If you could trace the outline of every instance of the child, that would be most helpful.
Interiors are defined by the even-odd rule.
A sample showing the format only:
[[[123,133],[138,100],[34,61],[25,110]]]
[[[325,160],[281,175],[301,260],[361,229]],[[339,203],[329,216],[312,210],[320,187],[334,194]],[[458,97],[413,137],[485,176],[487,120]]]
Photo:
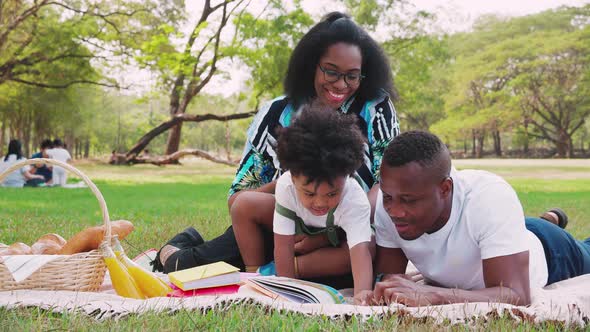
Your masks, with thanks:
[[[53,143],[53,148],[45,150],[47,157],[60,161],[64,163],[68,163],[71,159],[71,155],[64,147],[63,142],[59,139],[55,139]],[[63,168],[58,166],[54,166],[52,176],[53,180],[53,184],[57,186],[64,186],[67,182],[67,172]]]
[[[259,266],[265,263],[265,257],[273,246],[265,241],[264,230],[274,230],[274,253],[277,275],[295,278],[311,278],[327,275],[318,275],[318,270],[331,271],[330,275],[341,275],[353,271],[355,303],[364,305],[366,297],[371,295],[372,281],[372,259],[370,249],[371,238],[370,215],[371,207],[366,195],[359,183],[351,176],[364,160],[364,138],[353,117],[322,107],[304,107],[291,126],[282,130],[279,135],[277,151],[280,164],[288,170],[277,181],[275,192],[276,205],[273,218],[238,218],[232,215],[232,221],[237,242],[247,271],[256,271]],[[324,232],[329,240],[329,246],[301,248],[296,247],[296,237],[315,235]],[[343,250],[347,253],[344,264],[338,258]],[[345,241],[337,235],[340,228],[346,235]]]

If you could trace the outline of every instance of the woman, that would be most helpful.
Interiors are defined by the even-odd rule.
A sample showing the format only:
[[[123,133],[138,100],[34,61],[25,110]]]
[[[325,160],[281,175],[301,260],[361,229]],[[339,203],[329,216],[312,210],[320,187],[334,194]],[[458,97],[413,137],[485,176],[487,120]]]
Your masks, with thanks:
[[[233,220],[247,218],[272,218],[275,204],[274,195],[276,180],[284,171],[278,161],[275,150],[278,128],[288,126],[304,104],[316,101],[342,113],[354,114],[367,141],[364,164],[357,170],[355,177],[368,194],[373,207],[378,187],[378,172],[384,147],[399,133],[399,126],[391,98],[393,91],[391,72],[387,59],[379,45],[345,14],[335,12],[327,15],[303,37],[293,51],[284,83],[285,96],[274,99],[261,108],[250,126],[244,154],[229,192],[228,206]],[[222,260],[235,264],[242,265],[233,231],[231,226],[222,236],[204,243],[196,230],[190,228],[174,237],[161,251],[155,266],[167,272]],[[296,251],[301,255],[324,244],[326,238],[306,238],[296,244]],[[343,273],[350,272],[348,256],[337,256],[331,263],[340,266]],[[310,276],[323,275],[321,265],[318,270],[310,272]]]
[[[30,166],[25,166],[8,175],[0,184],[4,187],[14,187],[21,188],[26,185],[36,186],[37,185],[44,182],[44,177],[41,175],[32,174]],[[20,141],[14,139],[9,142],[8,152],[0,164],[0,173],[2,173],[9,168],[18,162],[27,159],[23,157],[21,145]]]

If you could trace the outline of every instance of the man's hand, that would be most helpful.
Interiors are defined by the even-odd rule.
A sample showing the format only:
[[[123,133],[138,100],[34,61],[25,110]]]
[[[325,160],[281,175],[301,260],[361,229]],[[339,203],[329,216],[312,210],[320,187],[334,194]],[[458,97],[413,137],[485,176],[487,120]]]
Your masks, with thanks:
[[[438,303],[437,299],[437,295],[434,287],[420,284],[413,280],[413,278],[417,278],[417,275],[396,274],[392,274],[384,277],[381,282],[379,282],[375,285],[374,296],[374,301],[377,303],[383,303],[388,304],[397,302],[410,306],[424,306]]]
[[[354,295],[354,304],[357,305],[363,305],[361,306],[371,305],[373,302],[373,291],[371,290],[363,290]]]
[[[321,235],[309,236],[300,236],[302,237],[297,236],[295,240],[295,244],[294,249],[296,255],[303,255],[324,247],[330,246],[330,242],[325,234],[319,234]]]

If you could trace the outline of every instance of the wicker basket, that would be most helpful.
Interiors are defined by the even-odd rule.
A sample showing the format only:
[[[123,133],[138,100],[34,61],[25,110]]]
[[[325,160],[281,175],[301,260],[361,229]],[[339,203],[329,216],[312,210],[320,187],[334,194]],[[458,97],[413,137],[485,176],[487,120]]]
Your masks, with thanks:
[[[8,290],[27,289],[58,290],[81,291],[98,291],[103,281],[106,269],[102,254],[97,249],[87,252],[63,256],[46,264],[26,279],[17,284],[4,264],[0,261],[0,290],[4,291]],[[0,175],[0,183],[10,173],[26,165],[39,164],[47,164],[61,167],[79,176],[88,186],[99,202],[105,227],[104,237],[110,244],[111,234],[111,225],[106,204],[102,195],[94,183],[80,171],[72,166],[53,159],[38,158],[40,159],[29,159],[15,164]]]

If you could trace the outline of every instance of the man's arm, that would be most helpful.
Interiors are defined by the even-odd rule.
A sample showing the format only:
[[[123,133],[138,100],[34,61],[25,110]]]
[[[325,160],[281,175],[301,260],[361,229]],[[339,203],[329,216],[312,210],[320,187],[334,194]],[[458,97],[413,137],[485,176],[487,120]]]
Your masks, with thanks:
[[[392,248],[382,247],[377,244],[375,270],[376,273],[391,274],[404,274],[407,268],[408,260],[403,252],[400,248]]]
[[[379,302],[384,302],[388,303],[397,302],[410,306],[433,305],[470,302],[498,302],[519,305],[530,305],[529,264],[529,252],[525,251],[520,253],[482,260],[484,281],[486,288],[477,290],[470,290],[452,289],[419,284],[399,275],[393,275],[385,277],[383,282],[377,283],[374,292],[374,301]]]

